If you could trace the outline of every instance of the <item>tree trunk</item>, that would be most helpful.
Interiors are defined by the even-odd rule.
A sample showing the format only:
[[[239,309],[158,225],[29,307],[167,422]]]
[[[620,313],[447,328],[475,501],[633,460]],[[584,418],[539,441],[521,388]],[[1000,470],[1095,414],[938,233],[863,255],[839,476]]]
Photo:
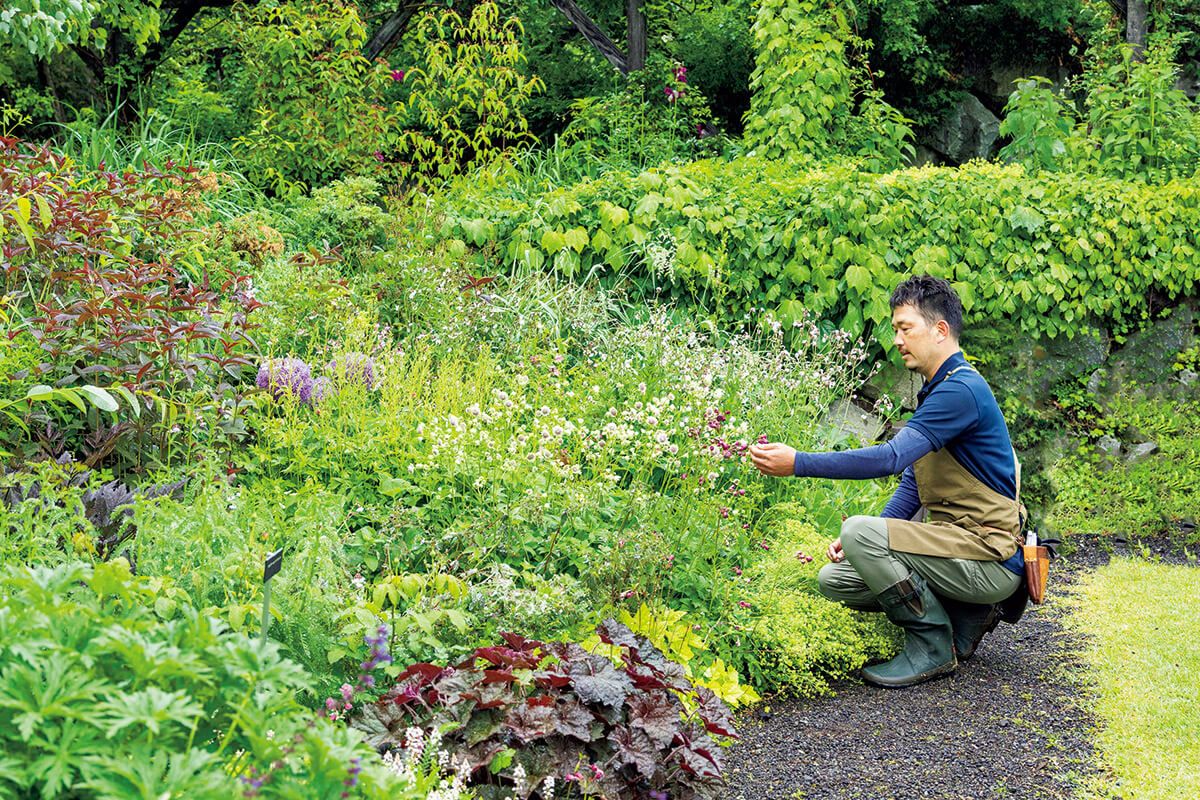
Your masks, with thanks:
[[[36,66],[39,89],[47,94],[51,100],[53,115],[56,122],[62,124],[68,121],[51,72],[51,63],[45,58],[36,58]]]
[[[1138,62],[1143,61],[1145,57],[1144,53],[1149,21],[1148,16],[1148,5],[1146,0],[1126,0],[1126,41],[1133,46],[1133,59]]]
[[[610,63],[623,74],[628,74],[629,68],[626,57],[605,33],[571,0],[551,0],[552,4],[569,20],[591,45],[597,49]],[[644,19],[642,38],[644,42]]]
[[[367,59],[372,61],[391,50],[402,37],[415,13],[425,5],[419,0],[404,0],[388,18],[371,36],[363,48],[363,54]]]
[[[628,44],[627,71],[632,72],[644,69],[645,65],[647,49],[646,32],[646,21],[642,9],[642,0],[626,0],[627,20],[627,40]]]

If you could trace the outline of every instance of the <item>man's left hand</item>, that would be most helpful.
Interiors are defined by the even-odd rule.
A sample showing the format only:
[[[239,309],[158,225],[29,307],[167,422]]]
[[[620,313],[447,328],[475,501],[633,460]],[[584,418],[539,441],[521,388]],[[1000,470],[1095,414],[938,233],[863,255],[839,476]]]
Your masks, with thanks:
[[[750,456],[755,467],[763,474],[778,477],[786,477],[794,475],[794,469],[796,450],[788,445],[781,443],[753,444],[749,449]]]

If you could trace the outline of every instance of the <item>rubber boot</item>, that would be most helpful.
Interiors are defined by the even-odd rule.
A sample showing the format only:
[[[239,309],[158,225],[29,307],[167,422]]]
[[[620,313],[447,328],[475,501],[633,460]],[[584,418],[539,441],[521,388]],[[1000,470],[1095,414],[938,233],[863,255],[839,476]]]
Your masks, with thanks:
[[[862,676],[867,683],[889,688],[902,688],[953,673],[957,666],[953,643],[953,634],[950,622],[945,610],[921,576],[914,572],[905,579],[881,592],[878,598],[889,620],[906,631],[903,651],[889,662],[862,668]]]
[[[939,596],[939,598],[951,622],[955,650],[958,661],[965,662],[972,658],[983,637],[996,628],[1001,618],[1001,608],[999,604],[983,604],[969,603]]]

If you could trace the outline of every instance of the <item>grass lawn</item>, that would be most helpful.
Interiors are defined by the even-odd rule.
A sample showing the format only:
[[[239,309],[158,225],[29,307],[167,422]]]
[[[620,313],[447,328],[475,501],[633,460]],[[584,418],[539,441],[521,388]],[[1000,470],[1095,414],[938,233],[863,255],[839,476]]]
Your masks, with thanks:
[[[1102,725],[1095,742],[1115,781],[1103,789],[1091,789],[1090,797],[1118,797],[1127,800],[1171,800],[1200,797],[1200,680],[1200,647],[1196,646],[1200,623],[1200,569],[1118,558],[1087,577],[1073,601],[1067,625],[1087,636],[1084,655],[1095,683],[1095,712]]]

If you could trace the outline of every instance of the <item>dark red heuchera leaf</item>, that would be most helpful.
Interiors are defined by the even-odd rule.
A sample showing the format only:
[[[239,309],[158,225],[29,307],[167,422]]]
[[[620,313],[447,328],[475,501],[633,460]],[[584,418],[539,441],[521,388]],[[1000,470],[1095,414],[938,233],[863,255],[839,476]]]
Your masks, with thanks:
[[[728,706],[707,687],[698,687],[695,692],[700,702],[697,708],[697,713],[706,730],[711,733],[733,738],[739,738],[736,732],[732,713]]]
[[[598,721],[595,715],[574,697],[568,697],[557,704],[558,719],[556,732],[565,736],[569,736],[584,742],[589,742],[595,738],[593,728]]]
[[[527,742],[537,738],[543,737],[557,729],[558,716],[551,698],[550,704],[538,703],[535,699],[531,699],[510,711],[506,719],[506,725],[520,740]]]
[[[706,736],[691,737],[685,732],[679,732],[672,742],[677,745],[673,753],[681,768],[690,773],[702,777],[721,778],[721,765],[716,754],[716,745]]]
[[[633,687],[633,682],[627,674],[615,668],[612,662],[602,656],[589,654],[587,658],[572,663],[570,669],[573,688],[583,702],[591,704],[600,704],[615,708],[624,704],[626,698]]]
[[[649,738],[656,748],[663,748],[670,744],[681,727],[681,718],[682,704],[667,692],[657,692],[631,696],[628,706],[628,717],[631,727],[642,730]]]
[[[597,627],[597,633],[602,641],[614,646],[636,648],[638,644],[637,638],[629,628],[623,624],[612,619],[607,619]]]
[[[656,771],[659,751],[644,732],[623,727],[616,729],[610,737],[623,764],[635,767],[637,773],[646,778],[652,777]]]
[[[478,649],[473,653],[472,660],[481,659],[497,666],[510,667],[525,669],[532,669],[538,666],[540,659],[536,652],[525,651],[503,647],[488,647]]]

